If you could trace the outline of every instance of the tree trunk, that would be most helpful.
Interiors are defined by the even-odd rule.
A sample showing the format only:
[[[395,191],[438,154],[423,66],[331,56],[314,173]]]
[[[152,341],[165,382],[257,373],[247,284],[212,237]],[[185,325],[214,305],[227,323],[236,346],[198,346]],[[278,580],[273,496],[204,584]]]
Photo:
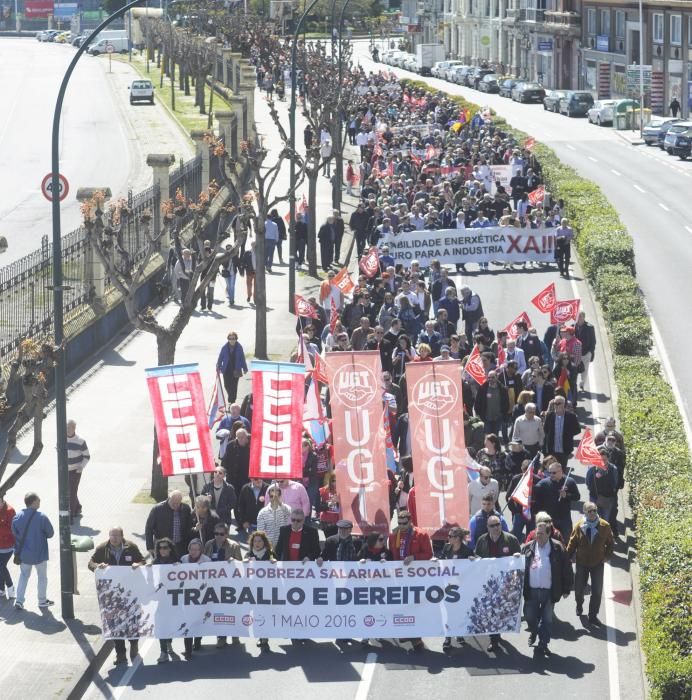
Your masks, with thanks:
[[[171,58],[170,64],[171,72],[170,70],[171,92],[171,109],[175,112],[175,61]]]
[[[178,88],[182,93],[184,89],[184,83],[187,72],[185,68],[185,63],[181,63],[179,66]]]
[[[257,260],[255,287],[255,307],[256,327],[255,358],[262,360],[268,359],[267,352],[267,321],[266,317],[267,309],[266,301],[265,242],[264,222],[266,212],[262,212],[262,207],[258,207],[259,211],[256,235],[256,262]]]
[[[216,73],[212,71],[211,80],[211,85],[209,103],[208,115],[207,128],[212,130],[213,118],[213,108],[214,96],[216,81]]]
[[[309,213],[308,230],[307,253],[309,275],[316,278],[318,274],[317,261],[317,246],[316,197],[317,181],[319,176],[319,172],[316,168],[315,170],[306,170],[306,174],[308,178],[308,207]]]
[[[205,86],[205,80],[203,76],[197,75],[195,87],[196,87],[196,101],[199,108],[199,114],[206,114]]]
[[[185,79],[185,87],[184,85],[185,92],[185,96],[189,97],[191,93],[190,84],[190,79],[189,74],[186,74]]]

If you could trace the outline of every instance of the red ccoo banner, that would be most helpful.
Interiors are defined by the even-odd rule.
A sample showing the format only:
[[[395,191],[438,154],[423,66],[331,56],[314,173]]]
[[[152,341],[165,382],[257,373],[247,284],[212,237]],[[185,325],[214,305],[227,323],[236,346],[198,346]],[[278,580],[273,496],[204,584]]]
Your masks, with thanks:
[[[354,534],[367,534],[374,531],[387,533],[389,529],[389,487],[386,469],[386,456],[383,420],[383,391],[381,383],[381,364],[379,351],[327,353],[326,361],[329,384],[338,496],[341,509],[341,516],[352,521],[354,525]]]
[[[464,434],[461,371],[460,361],[447,361],[438,363],[410,363],[406,368],[406,379],[409,401],[409,428],[411,432],[411,440],[418,526],[435,539],[446,539],[450,527],[455,525],[469,527],[469,507],[467,491],[467,474],[465,466],[466,451]]]
[[[271,480],[287,478],[292,479],[303,478],[301,444],[303,424],[305,368],[304,364],[252,361],[250,369],[252,373],[253,410],[249,476]]]
[[[193,473],[212,472],[215,466],[207,413],[197,363],[186,365],[170,365],[146,369],[145,373],[154,415],[162,473],[166,477]]]

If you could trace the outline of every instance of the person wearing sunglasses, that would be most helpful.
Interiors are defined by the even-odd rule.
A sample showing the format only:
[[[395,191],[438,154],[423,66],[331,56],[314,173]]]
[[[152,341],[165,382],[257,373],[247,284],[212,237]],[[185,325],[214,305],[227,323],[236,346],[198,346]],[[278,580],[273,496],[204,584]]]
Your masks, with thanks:
[[[510,533],[503,530],[503,522],[498,514],[493,513],[487,519],[487,532],[478,538],[475,548],[475,555],[481,558],[495,558],[511,556],[520,556],[520,546],[516,537]],[[486,650],[490,654],[498,651],[501,638],[500,634],[495,633],[490,635],[490,642]]]
[[[388,561],[392,559],[392,554],[387,548],[387,538],[383,533],[373,532],[368,534],[365,541],[358,554],[358,560],[362,563],[369,561],[373,561],[377,562]]]
[[[154,548],[154,556],[152,560],[146,566],[157,565],[164,565],[179,564],[179,560],[172,540],[168,538],[163,538],[156,541]],[[161,664],[169,662],[170,656],[174,653],[172,647],[172,639],[159,639],[160,649],[160,654],[157,663]]]
[[[304,563],[308,561],[314,561],[320,556],[321,552],[318,533],[317,529],[307,525],[304,511],[298,508],[291,511],[290,524],[280,528],[279,536],[275,551],[278,560],[292,562],[300,561]]]
[[[470,531],[460,527],[454,526],[449,529],[448,538],[448,542],[444,544],[442,551],[439,558],[442,559],[468,559],[474,557],[474,551],[465,543],[470,533]],[[452,647],[452,641],[451,637],[445,637],[443,644],[443,650],[446,651]],[[456,637],[457,642],[461,647],[465,643],[463,637]]]

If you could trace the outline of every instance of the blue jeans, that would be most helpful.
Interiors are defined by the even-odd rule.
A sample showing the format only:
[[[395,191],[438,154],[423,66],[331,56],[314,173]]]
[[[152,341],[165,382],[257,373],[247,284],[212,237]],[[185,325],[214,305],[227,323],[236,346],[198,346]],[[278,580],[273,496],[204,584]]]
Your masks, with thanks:
[[[492,419],[486,419],[484,422],[484,431],[486,435],[491,433],[498,434],[501,432],[501,427],[503,423],[502,419],[490,420]]]
[[[275,246],[276,246],[276,241],[272,239],[265,239],[265,264],[268,269],[271,269],[273,262]]]
[[[47,560],[35,565],[20,563],[20,575],[16,592],[16,602],[23,605],[25,601],[26,588],[33,568],[35,568],[38,576],[38,599],[39,605],[45,604],[47,597]]]
[[[535,522],[533,518],[527,522],[521,514],[513,514],[511,533],[517,538],[520,543],[523,543],[526,535],[535,528]],[[524,528],[526,531],[524,534]]]
[[[530,633],[538,635],[539,645],[544,647],[549,644],[551,637],[551,631],[553,612],[553,605],[550,589],[537,589],[529,588],[529,595],[525,600],[524,611],[524,615],[528,625]]]
[[[229,276],[225,278],[227,298],[228,298],[230,304],[234,304],[235,300],[235,289],[236,275],[235,271],[231,271]]]
[[[13,550],[8,552],[0,552],[0,592],[4,592],[5,586],[12,587],[13,583],[12,579],[7,567],[9,561],[13,555]]]

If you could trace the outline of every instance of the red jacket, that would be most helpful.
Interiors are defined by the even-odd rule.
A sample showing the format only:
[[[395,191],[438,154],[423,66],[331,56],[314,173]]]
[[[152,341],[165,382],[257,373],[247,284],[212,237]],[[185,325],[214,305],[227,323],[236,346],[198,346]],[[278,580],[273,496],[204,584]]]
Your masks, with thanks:
[[[15,545],[15,538],[11,528],[12,521],[16,514],[14,509],[6,502],[4,506],[0,507],[0,549],[9,549]]]
[[[433,556],[431,541],[429,536],[420,529],[413,527],[409,543],[407,554],[414,557],[414,560],[430,560]],[[396,531],[389,535],[389,547],[394,561],[399,561],[405,558],[400,556],[400,549],[397,543],[397,538],[398,534]]]

